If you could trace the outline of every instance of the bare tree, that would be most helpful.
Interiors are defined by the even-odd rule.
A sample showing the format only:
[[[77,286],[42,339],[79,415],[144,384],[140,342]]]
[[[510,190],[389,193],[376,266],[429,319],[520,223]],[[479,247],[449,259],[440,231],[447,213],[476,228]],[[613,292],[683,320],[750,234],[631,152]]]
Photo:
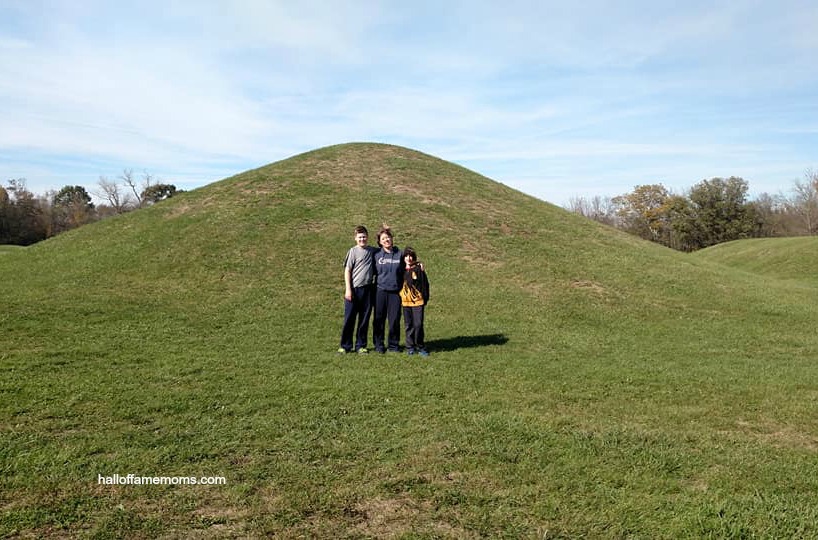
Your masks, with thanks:
[[[123,181],[124,185],[131,189],[136,208],[142,208],[148,202],[143,199],[142,194],[154,184],[154,177],[146,171],[143,172],[141,188],[137,186],[137,182],[134,176],[132,169],[125,169],[119,178]]]
[[[581,196],[571,197],[568,205],[566,209],[572,212],[601,223],[613,226],[617,225],[616,209],[610,197],[602,197],[597,195],[589,199]]]
[[[130,193],[124,192],[121,188],[122,186],[116,182],[110,180],[104,176],[100,176],[98,183],[100,191],[94,193],[94,195],[101,199],[106,201],[111,208],[113,208],[116,214],[121,214],[131,210],[134,206],[134,200]]]
[[[120,177],[119,177],[123,182],[126,186],[130,188],[136,201],[137,207],[141,207],[141,198],[139,194],[139,191],[136,186],[136,182],[134,178],[133,171],[130,169],[125,169]]]
[[[818,234],[818,172],[810,169],[805,172],[804,181],[796,180],[792,191],[792,196],[788,199],[787,204],[789,211],[798,216],[803,226],[803,232],[809,235]]]
[[[759,225],[758,236],[763,237],[776,237],[789,236],[795,233],[797,228],[793,226],[793,216],[788,210],[788,200],[786,196],[780,193],[776,195],[764,192],[758,195],[751,203],[759,220]]]

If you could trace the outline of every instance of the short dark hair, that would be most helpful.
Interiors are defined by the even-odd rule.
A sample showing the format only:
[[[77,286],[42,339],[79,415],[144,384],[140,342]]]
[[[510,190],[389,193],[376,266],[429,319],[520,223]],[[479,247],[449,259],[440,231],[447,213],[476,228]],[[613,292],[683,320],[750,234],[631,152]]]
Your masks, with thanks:
[[[387,234],[389,238],[393,239],[393,234],[391,230],[388,226],[383,226],[378,233],[376,238],[378,247],[379,246],[381,246],[380,238],[382,234]]]
[[[407,246],[403,251],[403,257],[409,256],[413,259],[411,260],[415,262],[417,261],[417,256],[415,250],[411,247]]]
[[[355,235],[361,234],[362,233],[367,235],[368,237],[368,232],[365,226],[361,225],[359,225],[355,227]]]

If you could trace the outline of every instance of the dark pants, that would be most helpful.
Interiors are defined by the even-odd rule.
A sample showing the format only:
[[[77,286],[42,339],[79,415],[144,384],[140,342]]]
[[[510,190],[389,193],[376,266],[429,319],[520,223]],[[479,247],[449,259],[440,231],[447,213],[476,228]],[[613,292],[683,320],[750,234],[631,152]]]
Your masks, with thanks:
[[[425,350],[424,327],[423,328],[424,317],[424,310],[425,306],[419,306],[417,307],[403,307],[403,313],[405,324],[405,332],[406,348],[409,350]]]
[[[377,351],[381,351],[385,350],[384,344],[385,328],[388,319],[388,349],[392,351],[398,351],[400,338],[401,299],[398,291],[388,291],[377,288],[375,294],[374,316],[373,329],[373,338],[374,346]]]
[[[368,337],[368,328],[370,316],[372,309],[372,292],[373,286],[367,286],[353,288],[352,295],[352,301],[344,299],[344,320],[341,338],[340,346],[350,352],[353,348],[353,333],[357,327],[355,350],[362,348],[366,348]]]

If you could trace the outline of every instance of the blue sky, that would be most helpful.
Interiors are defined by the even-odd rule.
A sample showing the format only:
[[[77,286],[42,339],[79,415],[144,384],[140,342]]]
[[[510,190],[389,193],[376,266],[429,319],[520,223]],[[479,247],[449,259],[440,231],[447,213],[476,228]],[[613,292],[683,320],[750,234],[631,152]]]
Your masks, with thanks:
[[[0,0],[0,181],[22,177],[35,194],[77,183],[93,191],[100,176],[114,178],[127,168],[187,190],[315,148],[351,141],[380,141],[410,147],[462,165],[531,195],[563,206],[573,196],[618,195],[640,184],[662,183],[679,193],[705,178],[741,176],[749,182],[753,194],[787,192],[808,168],[818,169],[818,2],[803,0],[707,2],[619,1],[437,1],[433,2],[245,0],[153,2]]]

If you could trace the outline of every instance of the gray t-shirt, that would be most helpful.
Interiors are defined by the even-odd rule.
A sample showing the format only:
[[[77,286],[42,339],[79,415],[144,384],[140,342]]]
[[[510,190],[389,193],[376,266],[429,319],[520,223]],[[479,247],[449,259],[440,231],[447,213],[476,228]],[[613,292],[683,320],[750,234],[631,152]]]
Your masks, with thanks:
[[[375,274],[374,267],[374,254],[379,250],[371,246],[367,246],[363,248],[354,245],[348,252],[343,265],[351,270],[352,286],[354,288],[369,285],[373,283]]]

